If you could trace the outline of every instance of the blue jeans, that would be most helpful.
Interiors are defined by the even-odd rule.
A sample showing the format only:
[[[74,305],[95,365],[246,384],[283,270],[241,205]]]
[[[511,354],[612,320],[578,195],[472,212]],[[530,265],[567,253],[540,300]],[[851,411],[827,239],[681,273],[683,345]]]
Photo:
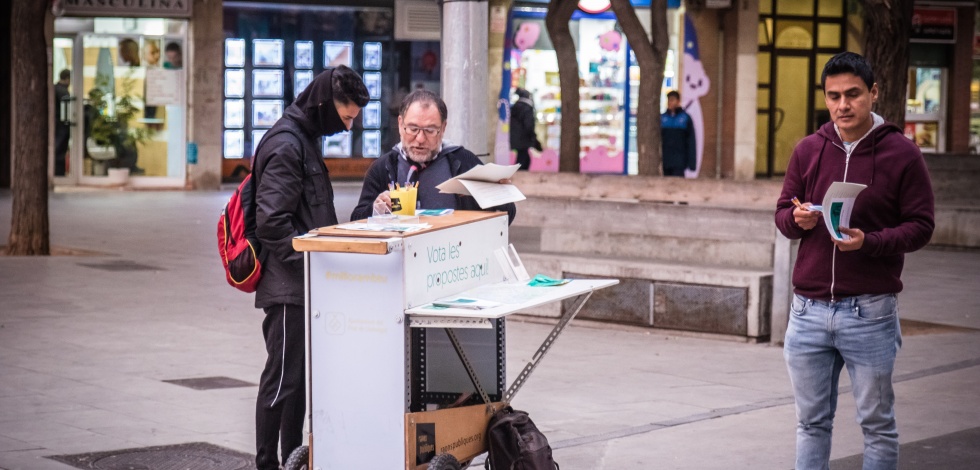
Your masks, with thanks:
[[[837,405],[839,377],[843,366],[847,365],[857,409],[857,422],[861,425],[864,436],[864,453],[863,470],[897,469],[899,448],[894,406],[892,375],[896,355],[901,345],[901,335],[895,294],[852,296],[832,302],[808,299],[798,295],[794,296],[784,347],[784,355],[794,391],[798,421],[796,470],[829,470],[833,422]]]

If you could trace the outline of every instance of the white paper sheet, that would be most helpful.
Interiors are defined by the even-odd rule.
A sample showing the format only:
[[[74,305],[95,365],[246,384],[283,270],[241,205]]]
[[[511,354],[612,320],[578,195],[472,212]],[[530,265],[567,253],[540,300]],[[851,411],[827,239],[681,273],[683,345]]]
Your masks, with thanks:
[[[822,203],[823,217],[827,228],[833,238],[837,240],[848,240],[849,236],[839,231],[838,227],[850,227],[849,223],[853,207],[857,196],[867,186],[862,184],[839,182],[834,182],[828,189],[825,195]]]
[[[375,224],[360,222],[352,222],[338,225],[335,227],[339,229],[358,231],[370,231],[389,232],[410,233],[431,227],[431,224],[425,223],[417,224],[403,223],[381,224]]]
[[[181,76],[182,70],[175,70],[159,68],[147,68],[145,80],[146,85],[145,94],[145,99],[146,105],[157,106],[176,105],[180,104],[181,91],[179,85],[183,83]]]
[[[465,187],[467,191],[476,201],[481,208],[493,207],[512,202],[525,200],[526,198],[515,185],[511,184],[490,183],[480,181],[460,180],[460,183]]]
[[[511,178],[521,166],[517,165],[503,166],[492,163],[480,165],[437,186],[441,193],[447,193],[469,195],[475,198],[482,209],[527,199],[514,184],[501,184],[497,181]]]

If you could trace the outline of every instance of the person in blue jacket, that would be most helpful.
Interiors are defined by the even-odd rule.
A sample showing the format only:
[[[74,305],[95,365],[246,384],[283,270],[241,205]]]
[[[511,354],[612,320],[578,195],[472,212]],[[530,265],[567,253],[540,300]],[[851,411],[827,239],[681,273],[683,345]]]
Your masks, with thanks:
[[[696,169],[696,150],[695,133],[691,118],[680,105],[680,94],[676,91],[670,91],[667,96],[667,111],[661,115],[662,145],[662,163],[664,176],[672,176],[683,177],[685,168],[692,171]]]

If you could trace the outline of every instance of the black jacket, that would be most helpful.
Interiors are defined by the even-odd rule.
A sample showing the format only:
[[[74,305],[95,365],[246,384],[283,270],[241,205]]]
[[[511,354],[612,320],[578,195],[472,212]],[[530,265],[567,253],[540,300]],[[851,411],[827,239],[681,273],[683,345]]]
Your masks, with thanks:
[[[332,71],[328,69],[316,77],[304,92],[285,110],[284,115],[269,131],[257,150],[253,163],[253,176],[256,186],[256,233],[262,248],[263,272],[256,292],[255,307],[260,308],[281,304],[304,305],[303,270],[303,256],[292,248],[292,239],[313,229],[338,223],[334,205],[334,195],[320,149],[321,136],[333,134],[346,129],[333,105],[331,86]]]
[[[510,134],[510,145],[512,149],[519,150],[526,150],[532,147],[541,152],[542,147],[536,136],[535,129],[534,107],[523,99],[518,101],[511,107]]]
[[[389,182],[398,180],[397,174],[399,153],[397,149],[392,149],[372,163],[365,177],[359,201],[352,213],[351,220],[359,220],[368,218],[372,215],[373,203],[379,194],[387,190]],[[460,146],[447,147],[444,151],[449,163],[451,174],[454,178],[478,165],[484,164],[473,153]],[[513,222],[516,215],[516,206],[512,203],[485,209],[481,209],[473,197],[456,194],[456,210],[473,210],[504,211],[508,213],[509,223]]]

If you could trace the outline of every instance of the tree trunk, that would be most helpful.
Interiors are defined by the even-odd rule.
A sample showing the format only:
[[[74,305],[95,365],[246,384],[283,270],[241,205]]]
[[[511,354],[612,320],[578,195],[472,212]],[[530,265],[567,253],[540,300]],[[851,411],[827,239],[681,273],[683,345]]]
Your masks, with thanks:
[[[668,40],[666,14],[667,9],[666,0],[652,0],[651,8],[652,41],[650,40],[629,0],[612,0],[611,5],[633,51],[640,70],[640,81],[637,108],[637,128],[638,174],[643,175],[661,175],[662,146],[661,141],[660,98],[668,46]]]
[[[10,188],[10,174],[11,162],[10,157],[12,148],[11,133],[12,110],[11,101],[11,78],[9,73],[0,73],[0,124],[0,146],[0,188]],[[6,33],[0,33],[0,70],[10,70],[10,44],[11,36],[9,32],[11,25],[11,6],[9,2],[2,2],[0,6],[0,30]]]
[[[914,4],[914,0],[862,0],[864,25],[864,54],[871,64],[875,75],[879,90],[879,98],[874,110],[887,121],[894,123],[900,127],[904,127],[908,81],[909,45],[909,35]]]
[[[561,114],[559,171],[578,173],[580,168],[580,101],[578,65],[574,42],[570,32],[569,23],[572,13],[577,9],[577,0],[550,0],[545,20],[550,38],[554,46],[558,62],[561,98]]]
[[[34,0],[13,0],[11,20],[11,75],[13,83],[12,96],[14,111],[13,133],[14,148],[11,184],[12,201],[11,228],[8,241],[8,253],[12,255],[46,255],[50,254],[48,208],[48,138],[49,128],[48,97],[51,87],[46,63],[48,40],[44,35],[45,14],[50,2]]]

